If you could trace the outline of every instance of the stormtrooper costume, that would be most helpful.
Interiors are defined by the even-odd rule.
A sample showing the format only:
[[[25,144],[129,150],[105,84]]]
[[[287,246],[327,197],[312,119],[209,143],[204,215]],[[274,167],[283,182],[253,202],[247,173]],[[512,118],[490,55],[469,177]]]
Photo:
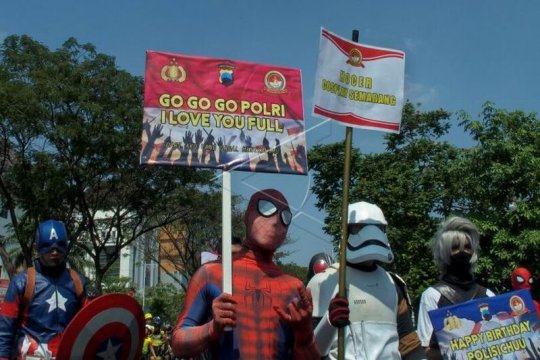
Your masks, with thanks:
[[[349,206],[348,214],[349,234],[346,255],[347,266],[346,273],[346,290],[349,310],[348,323],[345,328],[345,359],[363,359],[367,360],[384,359],[423,359],[424,354],[414,328],[411,312],[407,303],[406,290],[398,277],[384,270],[377,262],[392,263],[394,257],[386,235],[387,222],[379,206],[365,202],[357,202]],[[338,292],[339,264],[334,264],[325,271],[316,275],[309,281],[308,288],[312,291],[314,309],[313,317],[318,323],[315,328],[315,337],[321,354],[337,360],[337,329],[332,323],[328,308]]]

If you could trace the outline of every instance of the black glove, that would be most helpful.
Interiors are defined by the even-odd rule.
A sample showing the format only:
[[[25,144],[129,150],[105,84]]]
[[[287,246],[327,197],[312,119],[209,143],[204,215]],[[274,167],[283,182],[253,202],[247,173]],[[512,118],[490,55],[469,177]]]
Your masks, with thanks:
[[[341,298],[336,296],[335,298],[331,300],[328,310],[329,312],[329,320],[332,326],[339,328],[342,328],[350,324],[349,317],[349,313],[350,313],[348,300],[345,298]]]

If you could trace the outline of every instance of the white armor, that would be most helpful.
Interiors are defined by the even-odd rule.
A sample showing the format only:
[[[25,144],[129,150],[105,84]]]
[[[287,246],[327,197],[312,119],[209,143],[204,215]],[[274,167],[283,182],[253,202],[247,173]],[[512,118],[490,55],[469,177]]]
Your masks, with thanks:
[[[401,358],[398,348],[399,340],[397,330],[396,317],[398,305],[398,298],[393,280],[385,270],[377,266],[376,270],[367,272],[348,267],[346,272],[347,282],[347,290],[350,313],[349,319],[351,324],[345,328],[345,359],[377,360],[376,359],[400,360]],[[322,354],[328,354],[330,359],[337,359],[337,329],[330,324],[328,316],[328,306],[331,300],[338,293],[338,264],[334,264],[324,272],[315,275],[308,285],[313,295],[313,318],[322,318],[314,331],[318,347]]]

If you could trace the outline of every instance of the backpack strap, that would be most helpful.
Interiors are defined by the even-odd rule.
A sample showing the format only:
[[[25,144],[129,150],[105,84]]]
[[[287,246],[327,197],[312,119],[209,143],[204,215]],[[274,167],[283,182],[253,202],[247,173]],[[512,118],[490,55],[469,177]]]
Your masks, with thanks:
[[[23,309],[27,308],[31,303],[34,294],[36,274],[36,271],[34,267],[29,267],[27,270],[27,280],[25,286],[25,290],[23,300]],[[81,300],[83,295],[84,290],[81,279],[78,273],[69,267],[68,271],[73,281],[76,295],[79,300]]]
[[[23,309],[28,307],[31,303],[34,293],[35,285],[36,271],[34,267],[29,267],[27,270],[27,278],[25,286],[25,290],[23,298]]]
[[[79,300],[82,298],[83,292],[84,288],[83,290],[82,282],[78,273],[74,270],[70,268],[68,270],[73,281],[76,295]]]

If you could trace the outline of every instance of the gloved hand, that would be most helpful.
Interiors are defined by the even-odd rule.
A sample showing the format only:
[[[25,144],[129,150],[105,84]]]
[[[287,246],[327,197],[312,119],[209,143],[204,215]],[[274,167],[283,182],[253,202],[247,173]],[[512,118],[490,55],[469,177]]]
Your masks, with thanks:
[[[211,334],[212,338],[216,338],[220,336],[224,331],[226,327],[236,327],[236,301],[231,294],[223,293],[214,299],[212,303],[213,321],[213,330]]]
[[[349,317],[349,313],[350,313],[348,300],[345,298],[341,298],[337,296],[331,300],[329,306],[328,310],[329,314],[329,320],[332,326],[339,328],[342,328],[350,324]]]
[[[287,322],[292,329],[295,335],[295,341],[300,344],[305,344],[310,343],[313,339],[312,317],[313,307],[311,292],[310,290],[303,287],[302,285],[297,288],[299,294],[299,298],[296,298],[288,304],[287,308],[288,312],[287,312],[275,305],[274,309],[281,319]]]

